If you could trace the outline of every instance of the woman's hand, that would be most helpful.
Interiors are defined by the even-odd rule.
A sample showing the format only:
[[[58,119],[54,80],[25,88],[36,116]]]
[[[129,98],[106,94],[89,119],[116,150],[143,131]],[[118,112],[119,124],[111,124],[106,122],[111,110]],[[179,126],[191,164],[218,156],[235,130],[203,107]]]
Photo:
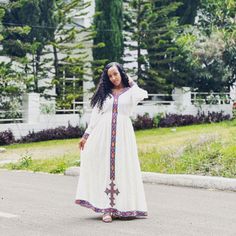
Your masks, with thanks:
[[[79,148],[83,150],[84,148],[84,146],[87,140],[85,138],[81,138],[80,142],[79,143]]]

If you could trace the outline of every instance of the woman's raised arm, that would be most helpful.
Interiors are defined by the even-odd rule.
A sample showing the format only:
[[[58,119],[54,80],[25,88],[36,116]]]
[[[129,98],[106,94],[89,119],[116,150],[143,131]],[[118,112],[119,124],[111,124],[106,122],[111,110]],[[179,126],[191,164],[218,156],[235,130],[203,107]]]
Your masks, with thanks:
[[[134,82],[129,76],[129,83],[131,87],[130,90],[131,88],[131,93],[133,105],[135,106],[141,101],[146,98],[148,98],[148,92],[145,90],[139,87],[136,82]]]

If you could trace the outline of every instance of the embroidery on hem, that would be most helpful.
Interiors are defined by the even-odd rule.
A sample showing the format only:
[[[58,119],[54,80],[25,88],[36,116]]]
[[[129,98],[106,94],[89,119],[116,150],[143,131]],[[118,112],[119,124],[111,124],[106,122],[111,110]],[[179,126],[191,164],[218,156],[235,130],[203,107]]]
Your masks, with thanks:
[[[109,212],[110,213],[114,213],[118,216],[124,217],[141,216],[148,216],[147,211],[120,211],[114,208],[107,208],[103,209],[95,207],[90,203],[88,201],[82,200],[77,200],[79,199],[75,200],[75,203],[81,205],[81,206],[89,208],[98,213],[105,213]]]

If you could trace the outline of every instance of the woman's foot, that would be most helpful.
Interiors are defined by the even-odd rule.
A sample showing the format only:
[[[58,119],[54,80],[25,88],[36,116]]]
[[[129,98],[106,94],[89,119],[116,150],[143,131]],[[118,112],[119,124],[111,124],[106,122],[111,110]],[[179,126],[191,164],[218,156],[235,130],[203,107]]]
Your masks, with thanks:
[[[119,216],[114,213],[112,213],[112,218],[114,219],[116,219],[121,218]]]
[[[104,213],[102,218],[103,222],[109,223],[112,222],[112,218],[111,213]]]

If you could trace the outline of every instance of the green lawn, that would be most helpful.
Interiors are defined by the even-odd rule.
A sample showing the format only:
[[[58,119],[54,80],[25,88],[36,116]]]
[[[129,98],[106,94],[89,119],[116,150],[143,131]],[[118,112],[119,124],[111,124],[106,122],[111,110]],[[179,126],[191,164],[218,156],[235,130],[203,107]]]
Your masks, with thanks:
[[[138,146],[139,156],[142,171],[147,171],[163,173],[179,173],[205,175],[220,176],[236,178],[236,120],[211,124],[184,126],[186,127],[166,128],[162,128],[138,131],[135,132]],[[79,139],[71,139],[69,140],[57,140],[26,144],[15,144],[10,146],[6,146],[7,150],[6,154],[0,156],[0,160],[10,158],[21,159],[18,163],[12,164],[7,164],[3,166],[4,168],[15,169],[29,169],[35,171],[43,171],[51,173],[63,173],[66,168],[75,165],[79,165],[79,156],[78,143]]]

